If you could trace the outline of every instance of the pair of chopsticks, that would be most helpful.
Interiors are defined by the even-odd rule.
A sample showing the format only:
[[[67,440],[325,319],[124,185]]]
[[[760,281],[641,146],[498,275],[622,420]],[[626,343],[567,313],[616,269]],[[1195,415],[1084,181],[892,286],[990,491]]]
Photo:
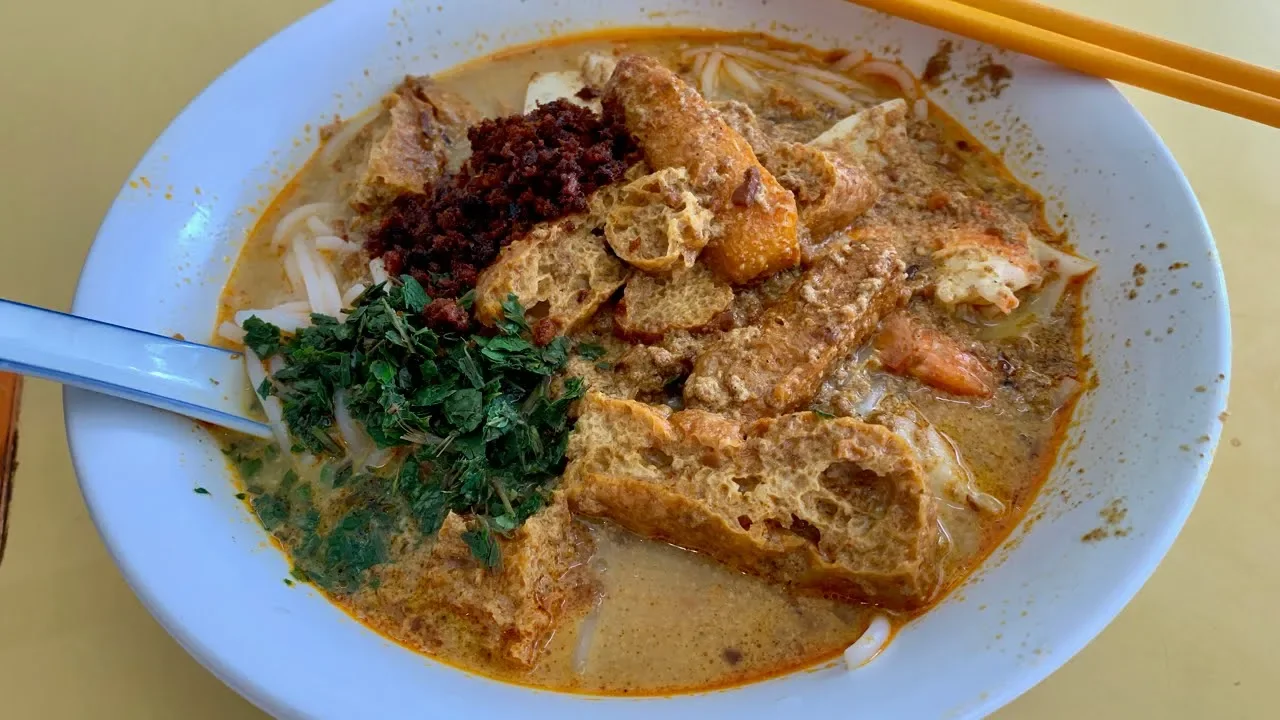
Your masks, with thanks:
[[[856,4],[1029,55],[1089,74],[1140,87],[1164,95],[1280,128],[1280,72],[1084,17],[1027,0],[852,0]]]

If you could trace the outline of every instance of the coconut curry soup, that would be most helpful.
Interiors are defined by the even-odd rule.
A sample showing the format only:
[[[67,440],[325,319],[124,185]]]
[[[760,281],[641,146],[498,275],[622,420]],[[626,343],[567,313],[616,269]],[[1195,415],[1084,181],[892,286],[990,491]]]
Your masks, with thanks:
[[[1080,286],[1093,267],[1044,222],[1041,201],[953,121],[920,97],[918,84],[899,65],[854,54],[824,53],[755,36],[631,34],[588,37],[507,52],[435,77],[407,77],[370,110],[322,129],[322,145],[249,237],[221,302],[220,340],[246,351],[247,371],[277,442],[220,436],[253,512],[292,561],[292,583],[309,583],[366,625],[414,650],[490,677],[563,691],[614,694],[687,692],[744,683],[842,656],[853,668],[873,658],[900,625],[939,601],[999,543],[1024,512],[1048,472],[1081,385]]]

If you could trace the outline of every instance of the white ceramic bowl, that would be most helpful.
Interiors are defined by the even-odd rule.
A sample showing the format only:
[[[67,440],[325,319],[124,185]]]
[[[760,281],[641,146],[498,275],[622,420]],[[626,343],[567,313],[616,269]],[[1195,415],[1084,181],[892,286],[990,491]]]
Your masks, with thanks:
[[[804,710],[870,717],[968,717],[988,713],[1034,685],[1079,650],[1113,618],[1154,570],[1190,512],[1209,466],[1226,398],[1230,343],[1226,294],[1210,233],[1186,180],[1154,132],[1110,84],[963,40],[954,61],[960,69],[991,53],[1014,70],[1012,85],[998,97],[969,106],[958,80],[930,95],[996,148],[1011,146],[1014,169],[1051,199],[1051,214],[1065,222],[1082,252],[1103,263],[1088,287],[1087,347],[1098,383],[1085,397],[1067,450],[1029,517],[1033,517],[979,574],[934,611],[908,626],[877,661],[851,674],[836,666],[721,692],[665,699],[590,699],[514,687],[460,672],[398,647],[355,623],[311,589],[285,587],[288,565],[233,494],[218,448],[186,419],[71,389],[66,394],[67,431],[82,490],[104,540],[136,594],[178,641],[218,676],[268,712],[291,717],[484,716],[512,708],[528,719],[596,714],[607,717],[763,717]],[[202,339],[211,335],[217,297],[255,214],[313,149],[316,127],[335,113],[350,114],[369,104],[405,72],[434,72],[505,46],[603,26],[666,25],[762,30],[820,47],[864,48],[895,54],[918,73],[945,34],[833,0],[750,3],[684,0],[651,0],[643,6],[594,0],[377,2],[352,0],[327,5],[276,36],[225,73],[184,111],[149,150],[111,209],[87,258],[74,303],[74,312],[134,327]],[[1106,524],[1099,513],[1110,507],[1126,510],[1121,522]],[[1096,527],[1113,537],[1082,543]],[[1135,263],[1149,269],[1135,288]]]

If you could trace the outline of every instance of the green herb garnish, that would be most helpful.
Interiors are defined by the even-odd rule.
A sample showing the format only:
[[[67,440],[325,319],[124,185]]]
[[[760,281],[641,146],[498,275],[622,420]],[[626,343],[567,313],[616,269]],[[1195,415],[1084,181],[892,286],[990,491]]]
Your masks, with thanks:
[[[430,301],[420,284],[406,275],[399,286],[377,285],[364,292],[343,324],[328,316],[312,315],[312,326],[287,339],[268,323],[253,323],[253,347],[264,359],[279,353],[285,364],[263,387],[279,398],[295,449],[330,460],[320,473],[320,487],[335,490],[351,484],[373,494],[330,528],[305,530],[294,551],[298,571],[322,587],[351,589],[362,573],[383,560],[390,530],[406,515],[425,538],[436,534],[450,511],[465,518],[469,526],[463,538],[479,561],[491,569],[502,564],[499,537],[511,534],[544,505],[564,465],[571,403],[583,394],[582,382],[572,377],[553,392],[552,380],[567,364],[569,346],[562,336],[543,347],[533,344],[523,308],[513,294],[504,303],[496,336],[440,334],[425,326],[420,312]],[[332,411],[339,390],[345,395],[349,412],[380,448],[397,447],[403,463],[393,477],[366,484],[352,477]],[[254,496],[252,504],[267,531],[305,521],[306,505],[291,498],[288,478],[277,492]]]
[[[595,343],[579,343],[576,347],[576,351],[578,355],[589,361],[598,359],[604,356],[607,352],[605,346]]]
[[[242,327],[246,332],[245,345],[251,349],[261,357],[265,357],[275,353],[279,349],[281,342],[281,332],[277,327],[254,316],[247,319]]]
[[[417,280],[407,274],[401,277],[402,283],[402,291],[404,303],[407,309],[413,312],[420,312],[429,304],[431,300],[425,290]]]
[[[475,527],[464,532],[461,537],[471,550],[474,556],[480,560],[486,567],[491,568],[497,567],[501,562],[500,548],[487,523],[482,520],[476,523]]]
[[[256,453],[251,445],[236,443],[223,450],[224,454],[235,467],[241,478],[246,482],[256,477],[262,469],[266,458],[266,452]],[[273,449],[275,446],[266,446]]]
[[[197,487],[193,489],[196,494],[205,495],[210,495],[209,491],[203,487]]]

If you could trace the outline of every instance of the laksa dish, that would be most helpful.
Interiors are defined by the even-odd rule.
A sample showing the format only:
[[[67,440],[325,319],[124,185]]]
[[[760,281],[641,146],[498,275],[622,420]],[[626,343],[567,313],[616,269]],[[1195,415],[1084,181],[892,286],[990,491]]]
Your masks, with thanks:
[[[1025,512],[1053,463],[1083,378],[1080,287],[1092,269],[1045,221],[1041,200],[961,127],[922,98],[918,82],[897,64],[854,53],[822,52],[757,36],[635,33],[557,41],[488,58],[435,77],[406,77],[368,111],[322,128],[320,147],[250,235],[221,302],[220,337],[244,354],[275,443],[220,434],[253,512],[291,560],[293,583],[309,583],[364,624],[416,651],[489,677],[560,691],[641,695],[696,691],[748,682],[842,657],[855,668],[883,649],[897,628],[937,603],[997,546]]]

